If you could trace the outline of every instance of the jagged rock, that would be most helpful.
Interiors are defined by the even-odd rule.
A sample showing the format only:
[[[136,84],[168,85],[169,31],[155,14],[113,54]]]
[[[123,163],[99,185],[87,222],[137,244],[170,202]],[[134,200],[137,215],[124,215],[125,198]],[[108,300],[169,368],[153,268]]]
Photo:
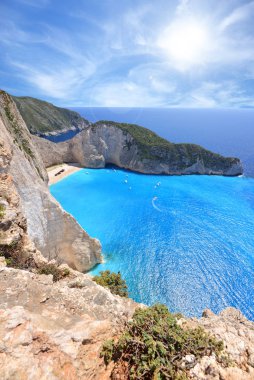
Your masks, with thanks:
[[[0,256],[0,269],[2,267],[6,267],[7,265],[5,258],[6,257]]]
[[[87,275],[73,271],[70,276],[57,282],[52,282],[52,276],[39,275],[26,271],[10,268],[0,268],[0,378],[6,380],[19,378],[21,372],[23,380],[29,380],[32,375],[33,380],[44,378],[48,380],[110,379],[111,366],[105,367],[100,356],[101,346],[105,339],[117,337],[124,327],[126,321],[130,319],[135,309],[138,305],[131,300],[112,295],[107,289],[99,286]],[[225,351],[232,366],[225,367],[223,363],[217,360],[215,355],[207,356],[198,361],[194,355],[186,355],[183,361],[182,367],[189,371],[189,378],[197,380],[253,380],[254,370],[252,360],[254,345],[254,323],[247,320],[236,309],[227,309],[218,315],[210,315],[200,319],[185,319],[185,325],[192,327],[202,326],[209,333],[224,341]],[[83,284],[81,288],[72,286],[75,280]]]
[[[32,140],[31,136],[11,97],[3,91],[0,94],[0,173],[9,175],[14,181],[15,189],[19,197],[21,211],[27,222],[27,234],[33,242],[38,250],[48,259],[56,258],[60,263],[65,262],[72,267],[82,271],[86,271],[101,261],[101,247],[98,240],[90,238],[70,214],[66,213],[51,195],[47,187],[47,174],[43,163]],[[13,232],[12,240],[18,239],[18,228],[16,228],[17,236]],[[8,218],[15,218],[14,213],[11,217],[11,213],[7,210],[9,214]]]
[[[231,380],[249,380],[254,379],[253,352],[254,354],[254,323],[248,320],[242,315],[240,311],[234,308],[227,308],[217,315],[208,310],[205,311],[204,315],[200,320],[192,319],[187,321],[187,325],[190,327],[195,327],[200,326],[213,335],[219,340],[223,340],[225,350],[231,363],[231,367],[225,368],[219,363],[217,363],[214,357],[204,357],[190,372],[193,379],[202,380],[216,379]]]
[[[9,268],[0,268],[0,380],[21,379],[27,380],[31,379],[64,380],[75,379],[109,379],[110,368],[106,369],[100,356],[101,346],[104,340],[117,335],[123,327],[126,320],[130,318],[137,305],[131,300],[112,295],[108,290],[97,285],[86,275],[75,273],[84,285],[82,289],[70,288],[69,283],[71,279],[65,279],[56,283],[52,283],[52,276],[38,275],[25,271]]]

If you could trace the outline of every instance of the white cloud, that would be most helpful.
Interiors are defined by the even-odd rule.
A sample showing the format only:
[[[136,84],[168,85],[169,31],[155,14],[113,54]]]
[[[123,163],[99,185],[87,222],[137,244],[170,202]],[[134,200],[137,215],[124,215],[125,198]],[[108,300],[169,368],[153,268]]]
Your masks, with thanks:
[[[251,2],[237,8],[233,10],[234,11],[222,20],[219,26],[219,30],[222,31],[226,30],[230,26],[242,21],[247,20],[245,19],[250,18],[253,16],[254,8],[254,1],[251,1]]]
[[[118,82],[114,82],[100,83],[96,85],[90,95],[90,101],[91,105],[103,106],[108,107],[137,107],[141,106],[146,107],[160,107],[163,101],[163,97],[159,96],[155,94],[152,94],[143,87],[136,84],[136,83],[129,81],[122,81]]]
[[[29,23],[12,10],[11,17],[2,20],[0,31],[0,43],[3,47],[2,61],[14,69],[12,73],[13,78],[21,79],[32,95],[60,99],[63,104],[88,104],[102,106],[172,106],[205,107],[230,106],[252,104],[251,96],[241,91],[243,80],[253,78],[254,44],[254,37],[251,31],[251,17],[254,11],[254,1],[236,8],[232,12],[232,4],[223,6],[216,0],[218,12],[205,14],[205,7],[193,10],[194,3],[187,0],[179,0],[175,9],[171,7],[161,9],[155,4],[131,7],[122,6],[116,15],[99,18],[94,13],[91,18],[85,7],[77,14],[77,9],[70,10],[70,14],[62,16],[74,21],[70,27],[58,26],[53,22],[47,25],[43,20],[34,30],[29,29]],[[185,27],[179,38],[179,30],[174,31],[177,38],[173,38],[173,49],[169,36],[172,31],[172,25],[179,25],[180,31]],[[201,41],[191,41],[191,31],[196,39],[196,26],[200,27],[197,32],[204,32],[205,38]],[[32,0],[15,0],[22,2],[32,5]],[[42,0],[40,4],[49,5],[48,0]],[[158,42],[163,36],[163,49]],[[195,28],[185,28],[194,24]],[[231,12],[225,13],[230,8]]]
[[[72,98],[73,95],[77,94],[89,76],[88,72],[82,70],[82,68],[55,67],[55,69],[42,69],[37,68],[17,62],[12,62],[13,66],[19,69],[19,76],[36,87],[38,91],[48,96],[53,98],[66,100]]]
[[[231,80],[225,81],[218,82],[205,82],[201,83],[199,87],[193,89],[184,94],[178,105],[179,107],[200,108],[213,108],[220,107],[229,108],[233,107],[233,108],[249,106],[252,107],[254,106],[254,102],[239,85],[239,84]]]
[[[130,70],[128,75],[128,79],[142,87],[148,92],[156,94],[156,95],[161,94],[165,95],[173,93],[176,89],[175,79],[168,75],[168,69],[166,65],[158,64],[144,64],[136,67]]]
[[[43,43],[45,40],[44,34],[39,35],[38,33],[29,33],[24,30],[20,28],[19,28],[17,24],[11,20],[6,19],[1,21],[0,36],[0,43],[13,46],[11,47],[18,46],[22,47],[25,44],[32,44]]]

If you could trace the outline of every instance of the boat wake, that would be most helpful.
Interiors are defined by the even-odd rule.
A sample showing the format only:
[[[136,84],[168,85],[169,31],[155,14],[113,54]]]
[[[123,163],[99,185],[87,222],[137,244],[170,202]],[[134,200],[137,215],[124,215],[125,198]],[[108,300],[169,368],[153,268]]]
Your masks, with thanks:
[[[157,207],[155,203],[158,198],[158,196],[157,198],[156,196],[152,198],[152,204],[153,208],[160,212],[162,212],[162,211],[158,206]]]

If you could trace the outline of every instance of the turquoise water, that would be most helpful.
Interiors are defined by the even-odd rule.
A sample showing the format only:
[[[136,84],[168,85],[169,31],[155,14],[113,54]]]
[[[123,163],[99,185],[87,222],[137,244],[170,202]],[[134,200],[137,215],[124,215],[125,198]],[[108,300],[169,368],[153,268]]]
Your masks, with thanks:
[[[101,241],[105,263],[94,268],[92,273],[97,273],[101,270],[121,271],[123,277],[127,282],[131,297],[138,301],[150,304],[157,302],[165,303],[171,311],[183,313],[190,316],[199,316],[204,308],[211,308],[215,313],[227,306],[236,306],[249,318],[254,319],[254,178],[230,178],[214,176],[149,176],[112,169],[84,169],[51,186],[51,192],[64,208],[73,215],[87,232]]]

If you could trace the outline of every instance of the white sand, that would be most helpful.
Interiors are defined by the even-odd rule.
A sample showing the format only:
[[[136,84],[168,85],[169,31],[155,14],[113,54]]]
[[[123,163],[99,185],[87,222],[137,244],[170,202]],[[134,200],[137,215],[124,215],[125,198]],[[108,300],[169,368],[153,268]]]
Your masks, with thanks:
[[[61,164],[50,167],[47,168],[48,175],[49,179],[49,185],[53,184],[59,181],[69,175],[77,171],[82,169],[79,164],[75,163],[71,163],[67,164],[63,163],[64,164]],[[56,175],[60,170],[64,170],[61,174],[57,175]]]

